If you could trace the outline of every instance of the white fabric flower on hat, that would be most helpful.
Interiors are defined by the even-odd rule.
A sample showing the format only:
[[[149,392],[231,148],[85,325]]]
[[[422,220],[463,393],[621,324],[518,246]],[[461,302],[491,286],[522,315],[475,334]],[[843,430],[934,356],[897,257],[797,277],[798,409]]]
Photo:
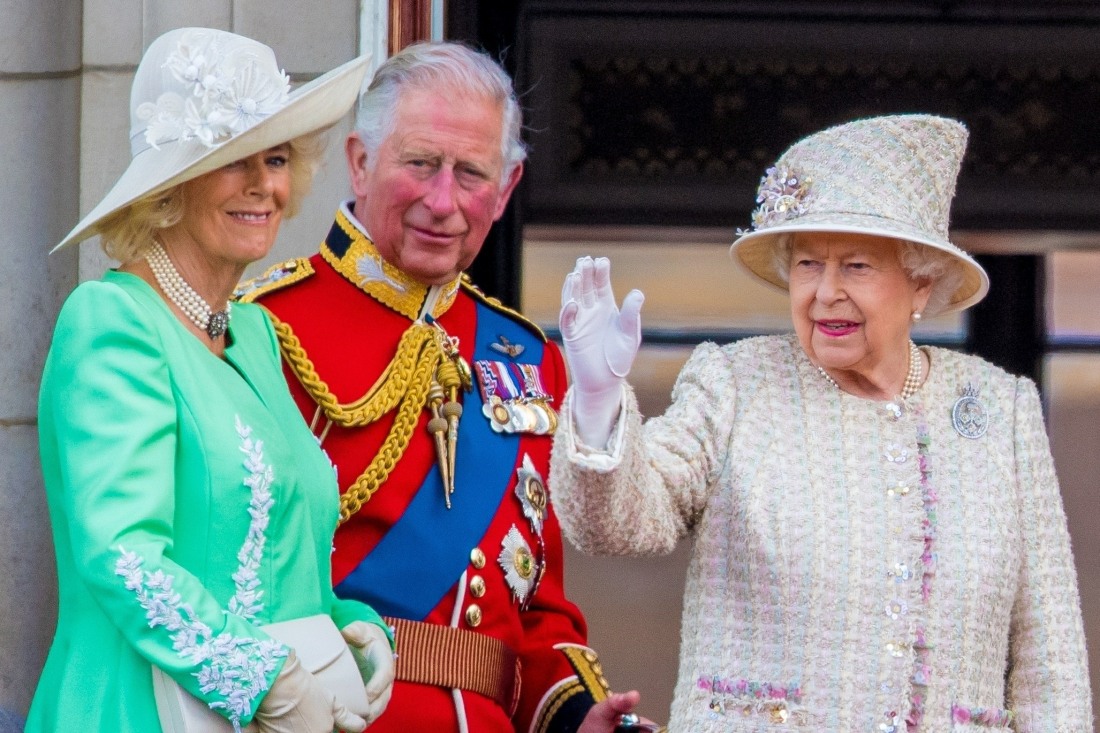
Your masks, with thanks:
[[[219,66],[221,54],[215,41],[210,41],[204,44],[192,45],[182,40],[176,52],[167,59],[164,65],[176,79],[189,86],[193,95],[197,97],[207,97],[221,92],[225,88],[226,80],[223,76],[224,71]]]
[[[155,105],[145,103],[138,108],[138,118],[148,121],[145,132],[146,142],[155,149],[164,142],[198,140],[208,147],[213,147],[228,137],[241,133],[286,105],[289,96],[290,82],[285,72],[267,64],[250,50],[246,49],[239,53],[225,52],[214,39],[202,34],[183,38],[163,65],[180,84],[183,95],[175,92],[166,92],[159,97]]]
[[[167,92],[160,95],[155,104],[147,102],[140,105],[136,113],[139,119],[146,121],[146,140],[154,149],[159,149],[159,142],[163,141],[180,139],[184,132],[184,126],[183,122],[185,102],[181,96],[173,92]]]
[[[229,127],[214,117],[206,104],[200,106],[193,98],[186,101],[181,140],[199,139],[206,147],[213,147],[218,139],[228,134]]]
[[[239,134],[276,111],[286,104],[289,88],[289,79],[282,70],[277,77],[270,76],[254,61],[249,61],[244,67],[238,70],[229,86],[217,100],[210,113],[211,121],[224,125],[232,134]]]

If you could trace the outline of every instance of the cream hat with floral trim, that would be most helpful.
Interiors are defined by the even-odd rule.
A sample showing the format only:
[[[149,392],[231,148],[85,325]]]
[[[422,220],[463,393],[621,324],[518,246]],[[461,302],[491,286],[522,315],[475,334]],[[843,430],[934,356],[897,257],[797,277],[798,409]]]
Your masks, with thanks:
[[[101,220],[148,196],[154,195],[223,166],[333,124],[347,112],[358,96],[371,58],[367,54],[352,60],[291,92],[288,76],[277,66],[273,51],[264,44],[230,32],[205,28],[182,28],[167,32],[151,43],[136,71],[131,94],[131,164],[104,198],[53,250],[95,235]]]
[[[962,264],[963,282],[947,300],[943,313],[964,309],[984,298],[990,283],[984,270],[973,258],[948,240],[949,211],[969,133],[959,121],[930,115],[898,115],[862,119],[818,132],[792,145],[760,181],[752,229],[741,234],[731,247],[731,256],[753,275],[784,291],[788,285],[776,270],[775,247],[781,235],[796,232],[843,232],[890,237],[929,246],[950,254]]]

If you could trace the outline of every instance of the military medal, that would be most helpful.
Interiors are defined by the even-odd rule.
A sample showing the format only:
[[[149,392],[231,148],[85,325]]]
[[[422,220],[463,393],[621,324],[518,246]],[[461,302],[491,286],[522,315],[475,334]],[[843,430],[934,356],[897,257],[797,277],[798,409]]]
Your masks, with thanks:
[[[953,428],[961,436],[968,439],[978,439],[986,433],[988,426],[988,414],[984,405],[978,398],[978,390],[971,382],[964,388],[962,396],[954,403],[951,415]]]
[[[542,435],[553,434],[556,428],[557,422],[556,416],[549,403],[553,398],[544,388],[541,381],[541,375],[537,366],[532,364],[517,364],[515,367],[524,385],[524,393],[527,403],[534,413],[536,420],[535,432]]]
[[[514,431],[512,424],[512,413],[501,394],[505,389],[492,366],[492,362],[481,360],[474,362],[474,371],[481,394],[483,403],[482,410],[483,415],[489,419],[492,430],[497,433],[505,432],[510,433]]]
[[[513,593],[513,598],[525,608],[540,573],[539,563],[537,562],[521,532],[513,524],[502,543],[502,548],[498,556],[498,561],[504,572],[506,581]]]
[[[514,432],[534,432],[537,425],[537,421],[533,410],[525,402],[515,401],[510,404],[510,408],[512,413],[512,428]]]
[[[493,431],[500,433],[530,433],[547,436],[555,431],[558,421],[555,412],[548,404],[553,398],[543,390],[538,366],[531,364],[517,364],[491,360],[478,360],[472,367],[482,395],[482,414],[489,419]]]
[[[492,395],[483,407],[483,413],[493,421],[493,429],[498,432],[503,431],[507,431],[511,425],[511,415],[508,409],[503,403],[500,397]]]
[[[527,404],[533,413],[536,421],[534,432],[542,435],[549,434],[553,431],[550,430],[551,424],[548,415],[548,407],[544,404],[536,402],[532,402]]]
[[[522,465],[517,471],[517,481],[515,487],[515,493],[520,502],[525,516],[531,524],[531,528],[537,536],[541,537],[543,525],[547,510],[548,496],[543,479],[536,469],[529,455],[525,454]]]

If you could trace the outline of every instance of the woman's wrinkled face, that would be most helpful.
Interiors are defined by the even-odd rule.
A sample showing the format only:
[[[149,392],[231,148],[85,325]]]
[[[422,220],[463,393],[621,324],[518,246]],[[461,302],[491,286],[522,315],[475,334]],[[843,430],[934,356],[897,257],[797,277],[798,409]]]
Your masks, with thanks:
[[[284,144],[234,162],[182,184],[184,215],[169,236],[180,236],[196,247],[209,261],[230,263],[236,266],[246,265],[266,256],[274,243],[290,193],[289,145]]]
[[[791,255],[789,285],[792,318],[800,344],[813,363],[830,370],[851,371],[864,376],[871,375],[881,363],[906,359],[912,313],[924,310],[932,283],[911,281],[900,261],[900,245],[894,240],[880,236],[814,232],[795,234]]]

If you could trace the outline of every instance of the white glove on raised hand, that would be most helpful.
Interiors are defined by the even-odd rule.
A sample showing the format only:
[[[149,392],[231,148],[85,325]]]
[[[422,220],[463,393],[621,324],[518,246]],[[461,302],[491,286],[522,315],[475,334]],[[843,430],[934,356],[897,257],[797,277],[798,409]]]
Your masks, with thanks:
[[[261,733],[331,733],[334,728],[352,733],[361,733],[368,723],[336,702],[334,696],[320,685],[312,674],[302,667],[295,653],[291,650],[280,673],[259,705],[253,720]]]
[[[385,709],[390,699],[395,676],[395,658],[388,638],[383,630],[375,624],[362,621],[355,621],[342,628],[341,633],[351,649],[365,684],[366,695],[370,706],[366,719],[367,726],[379,717]]]
[[[637,289],[631,291],[624,299],[621,311],[616,304],[610,281],[610,261],[606,258],[581,257],[576,261],[575,269],[564,279],[559,324],[573,385],[573,411],[578,435],[584,443],[594,448],[606,446],[620,406],[622,385],[633,363],[641,341],[640,311],[645,296]]]

